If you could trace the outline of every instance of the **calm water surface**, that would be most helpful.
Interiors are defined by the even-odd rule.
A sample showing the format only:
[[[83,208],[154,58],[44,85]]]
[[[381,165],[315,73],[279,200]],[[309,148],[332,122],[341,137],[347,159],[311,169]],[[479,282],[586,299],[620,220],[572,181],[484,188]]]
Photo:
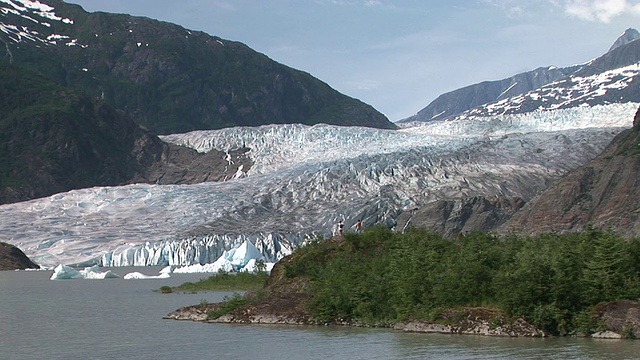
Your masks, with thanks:
[[[161,294],[153,291],[164,285],[172,286],[206,277],[202,274],[175,274],[169,279],[145,280],[49,280],[50,272],[0,271],[0,359],[295,359],[571,359],[640,359],[640,341],[601,340],[577,338],[523,339],[431,334],[417,334],[381,329],[359,329],[355,328],[211,324],[183,321],[163,320],[162,316],[182,306],[200,303],[204,300],[211,302],[219,301],[230,293],[220,292],[193,294]],[[160,268],[116,268],[112,270],[121,276],[129,272],[137,271],[156,276]]]

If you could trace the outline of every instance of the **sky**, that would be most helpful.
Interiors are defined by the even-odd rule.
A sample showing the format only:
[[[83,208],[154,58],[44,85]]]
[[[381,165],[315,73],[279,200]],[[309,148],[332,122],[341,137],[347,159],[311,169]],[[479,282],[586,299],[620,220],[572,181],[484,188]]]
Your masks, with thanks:
[[[340,92],[369,104],[394,121],[414,115],[441,94],[482,81],[497,80],[543,66],[567,66],[586,62],[605,53],[617,38],[628,28],[640,29],[640,0],[337,0],[65,0],[80,5],[89,12],[100,11],[131,14],[175,23],[191,30],[199,30],[227,40],[238,41],[282,64],[310,73]]]

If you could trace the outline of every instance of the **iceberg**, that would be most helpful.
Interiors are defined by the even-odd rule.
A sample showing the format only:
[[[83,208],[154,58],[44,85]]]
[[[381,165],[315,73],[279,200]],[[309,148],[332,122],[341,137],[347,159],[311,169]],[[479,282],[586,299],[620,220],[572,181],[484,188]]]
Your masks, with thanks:
[[[179,267],[173,270],[174,273],[206,273],[229,272],[233,272],[234,268],[230,261],[222,256],[213,263],[205,264],[196,264]]]
[[[81,271],[77,270],[72,267],[66,265],[60,264],[55,268],[53,273],[50,278],[52,280],[77,279],[100,279],[119,278],[118,275],[109,270],[102,272],[98,266],[87,267]]]
[[[127,280],[136,279],[136,280],[143,279],[163,279],[170,278],[170,274],[168,273],[160,273],[160,275],[152,276],[143,274],[139,272],[134,272],[124,275],[123,279]]]

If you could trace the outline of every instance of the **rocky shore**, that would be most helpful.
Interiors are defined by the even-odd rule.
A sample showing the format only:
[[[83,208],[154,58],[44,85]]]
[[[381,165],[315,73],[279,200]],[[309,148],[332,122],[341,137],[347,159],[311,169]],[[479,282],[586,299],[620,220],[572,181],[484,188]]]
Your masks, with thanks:
[[[511,337],[544,337],[548,336],[543,331],[530,324],[524,318],[518,318],[511,322],[506,322],[506,318],[498,310],[485,308],[463,308],[444,311],[440,322],[433,322],[422,320],[415,320],[387,325],[396,330],[408,332],[476,335]],[[300,302],[301,298],[290,297],[265,298],[257,303],[237,309],[216,319],[209,319],[207,313],[218,308],[220,304],[203,304],[183,307],[164,316],[165,319],[184,320],[211,323],[281,324],[290,325],[324,325],[313,321],[309,313],[304,310]],[[603,325],[603,329],[591,335],[591,337],[607,339],[640,338],[640,301],[617,301],[598,306],[595,311]],[[336,325],[356,326],[360,325],[345,321],[337,321]]]
[[[458,334],[512,337],[547,337],[544,332],[520,318],[509,324],[499,323],[505,319],[501,316],[496,317],[492,310],[481,308],[470,308],[453,311],[456,317],[463,317],[455,322],[448,322],[448,319],[443,319],[443,323],[438,323],[421,320],[414,320],[403,323],[388,324],[388,326],[396,330],[408,332]],[[209,319],[207,313],[218,308],[219,304],[205,304],[183,307],[166,315],[164,319],[185,320],[212,323],[280,324],[291,325],[322,325],[312,320],[308,313],[296,309],[298,306],[290,302],[288,306],[283,303],[279,305],[272,303],[267,306],[248,306],[215,319]],[[350,326],[361,326],[347,321],[337,321],[335,325]],[[283,307],[289,307],[292,311],[288,313],[283,311]],[[274,312],[269,311],[279,308]]]

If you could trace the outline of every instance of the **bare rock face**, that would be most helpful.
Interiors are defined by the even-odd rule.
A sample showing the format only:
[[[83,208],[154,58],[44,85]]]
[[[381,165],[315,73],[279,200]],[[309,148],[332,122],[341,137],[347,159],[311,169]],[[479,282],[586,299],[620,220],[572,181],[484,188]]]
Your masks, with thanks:
[[[640,235],[640,180],[637,176],[640,172],[640,150],[639,113],[635,113],[634,128],[626,131],[617,136],[602,154],[584,166],[567,174],[536,198],[533,199],[500,228],[501,232],[513,231],[530,233],[579,231],[589,226],[601,229],[611,229],[623,236],[631,237]]]
[[[421,208],[403,212],[397,219],[396,229],[403,230],[411,227],[422,228],[441,233],[447,236],[454,236],[472,231],[491,231],[506,221],[518,210],[523,207],[524,201],[519,198],[489,198],[477,196],[469,199],[443,200],[428,204]]]
[[[621,300],[608,303],[599,304],[594,310],[606,327],[608,335],[607,338],[632,338],[636,339],[640,338],[640,301]],[[603,334],[595,334],[595,337],[604,337]]]
[[[20,249],[12,245],[0,241],[0,270],[30,269],[37,269],[40,267],[31,261]]]

